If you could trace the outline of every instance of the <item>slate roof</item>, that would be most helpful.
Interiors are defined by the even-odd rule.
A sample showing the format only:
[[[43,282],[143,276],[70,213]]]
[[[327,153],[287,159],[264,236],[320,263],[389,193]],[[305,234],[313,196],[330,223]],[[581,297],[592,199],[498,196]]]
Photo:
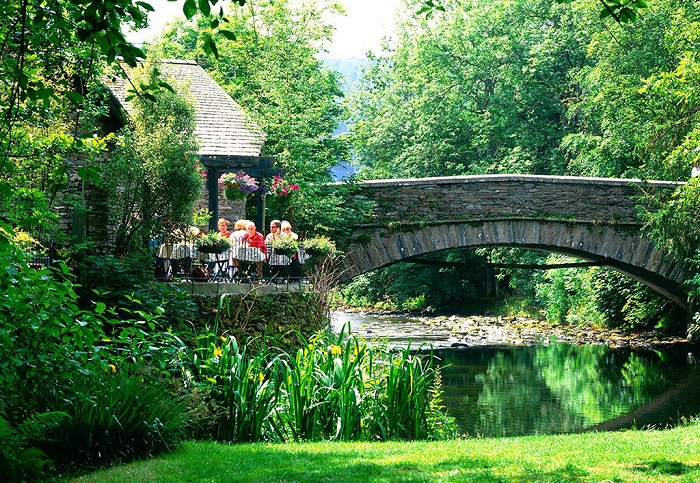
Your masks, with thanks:
[[[195,131],[200,147],[199,156],[259,156],[263,147],[265,135],[257,124],[248,118],[243,110],[219,84],[198,64],[194,61],[169,59],[161,61],[159,70],[176,81],[186,83],[192,95],[196,111],[196,127]],[[119,104],[130,114],[134,107],[126,100],[129,85],[126,79],[119,76],[115,76],[104,81]],[[130,70],[128,65],[122,64],[128,75]]]

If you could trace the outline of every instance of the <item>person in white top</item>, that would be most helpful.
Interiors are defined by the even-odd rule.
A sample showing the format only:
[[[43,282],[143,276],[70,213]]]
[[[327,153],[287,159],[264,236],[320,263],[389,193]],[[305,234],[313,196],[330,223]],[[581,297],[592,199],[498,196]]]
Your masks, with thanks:
[[[236,276],[240,271],[240,263],[238,257],[239,250],[242,246],[243,242],[243,237],[246,233],[246,227],[249,221],[250,220],[240,219],[234,223],[234,230],[229,237],[231,241],[231,254],[234,267],[233,276]]]

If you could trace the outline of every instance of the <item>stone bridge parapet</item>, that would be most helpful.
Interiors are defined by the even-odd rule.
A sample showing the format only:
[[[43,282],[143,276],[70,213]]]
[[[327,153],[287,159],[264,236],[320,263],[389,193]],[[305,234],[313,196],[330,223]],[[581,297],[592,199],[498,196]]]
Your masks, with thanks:
[[[544,219],[548,218],[576,220],[609,224],[639,223],[637,217],[639,198],[644,192],[662,189],[674,189],[680,184],[676,182],[620,179],[525,175],[479,175],[413,179],[373,180],[359,183],[362,194],[377,203],[376,216],[379,223],[422,221],[426,222],[489,219],[511,217]]]

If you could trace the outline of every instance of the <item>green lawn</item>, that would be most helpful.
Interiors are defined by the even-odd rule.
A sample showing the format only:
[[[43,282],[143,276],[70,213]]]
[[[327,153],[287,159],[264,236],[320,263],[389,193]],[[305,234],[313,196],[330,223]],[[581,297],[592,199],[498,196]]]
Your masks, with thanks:
[[[229,445],[210,443],[189,443],[172,453],[153,459],[120,466],[71,480],[75,482],[194,482],[401,482],[691,482],[700,482],[700,423],[665,431],[634,431],[572,435],[459,440],[446,442],[261,444]]]

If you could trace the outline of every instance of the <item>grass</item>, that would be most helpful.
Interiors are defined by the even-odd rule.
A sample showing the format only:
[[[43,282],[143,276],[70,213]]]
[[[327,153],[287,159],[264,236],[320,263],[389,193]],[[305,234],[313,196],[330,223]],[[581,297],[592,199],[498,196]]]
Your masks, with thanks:
[[[188,443],[172,453],[154,459],[118,466],[74,479],[71,483],[108,482],[207,482],[447,482],[700,482],[700,424],[692,423],[675,429],[570,435],[454,440],[445,442],[327,443],[255,444],[227,445],[212,443]]]

